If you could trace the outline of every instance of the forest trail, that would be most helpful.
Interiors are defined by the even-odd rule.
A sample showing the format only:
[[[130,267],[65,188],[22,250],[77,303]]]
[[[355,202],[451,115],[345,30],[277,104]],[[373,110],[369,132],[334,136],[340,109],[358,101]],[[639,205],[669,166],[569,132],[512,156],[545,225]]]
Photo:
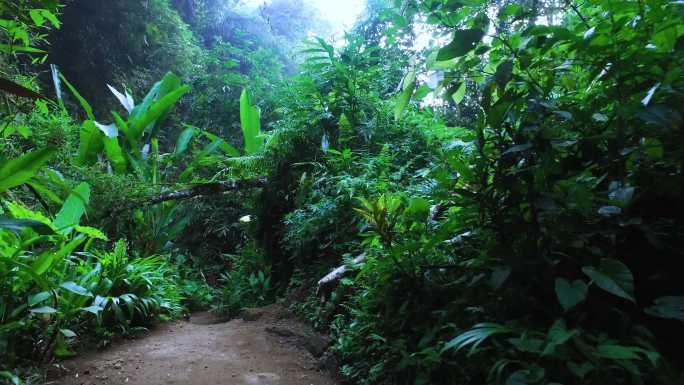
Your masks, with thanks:
[[[223,323],[213,323],[211,317],[206,314],[196,314],[189,321],[181,321],[162,324],[145,336],[133,341],[124,341],[104,351],[89,354],[63,363],[68,372],[63,376],[47,383],[58,385],[214,385],[333,385],[337,383],[331,377],[317,370],[317,361],[314,356],[322,353],[326,346],[325,338],[317,335],[309,328],[279,306],[273,305],[268,307],[251,310],[242,318]]]

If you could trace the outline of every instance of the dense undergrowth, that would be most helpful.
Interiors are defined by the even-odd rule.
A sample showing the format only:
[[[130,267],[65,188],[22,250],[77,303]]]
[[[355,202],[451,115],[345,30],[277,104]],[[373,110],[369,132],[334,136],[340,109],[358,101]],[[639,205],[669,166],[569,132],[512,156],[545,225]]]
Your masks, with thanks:
[[[667,0],[528,1],[369,0],[367,11],[341,43],[307,36],[327,30],[305,2],[279,0],[249,12],[236,1],[145,1],[125,0],[93,9],[89,1],[0,0],[0,111],[0,380],[41,382],[32,368],[71,356],[86,342],[102,346],[156,322],[206,308],[228,315],[284,297],[319,329],[331,333],[343,376],[357,384],[684,384],[684,363],[678,353],[684,319],[682,199],[684,72],[684,5]],[[349,272],[331,286],[317,288],[317,280],[344,262]]]

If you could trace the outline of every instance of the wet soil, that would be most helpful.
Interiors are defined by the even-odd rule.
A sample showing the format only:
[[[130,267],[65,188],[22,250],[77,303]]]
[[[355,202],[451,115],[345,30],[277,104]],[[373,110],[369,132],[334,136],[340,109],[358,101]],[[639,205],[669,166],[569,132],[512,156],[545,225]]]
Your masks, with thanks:
[[[278,306],[249,310],[243,318],[225,322],[206,313],[191,316],[190,321],[179,321],[162,324],[145,336],[132,341],[123,341],[104,351],[92,353],[62,363],[65,370],[64,375],[47,383],[58,385],[268,385],[334,385],[338,383],[330,376],[319,371],[316,356],[321,347],[325,348],[325,339],[315,334],[305,325]]]

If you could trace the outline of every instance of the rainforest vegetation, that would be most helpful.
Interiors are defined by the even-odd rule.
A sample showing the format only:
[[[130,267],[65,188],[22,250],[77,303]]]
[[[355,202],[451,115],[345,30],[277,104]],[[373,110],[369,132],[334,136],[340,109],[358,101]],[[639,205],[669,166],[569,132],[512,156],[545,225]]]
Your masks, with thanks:
[[[87,346],[105,349],[114,341],[202,309],[233,318],[244,309],[280,301],[331,338],[339,373],[349,384],[684,385],[684,203],[684,2],[676,0],[369,0],[359,19],[341,35],[307,0],[274,0],[251,6],[237,0],[0,0],[0,384],[43,384],[45,366],[79,355]],[[320,284],[319,280],[341,265],[345,271]]]

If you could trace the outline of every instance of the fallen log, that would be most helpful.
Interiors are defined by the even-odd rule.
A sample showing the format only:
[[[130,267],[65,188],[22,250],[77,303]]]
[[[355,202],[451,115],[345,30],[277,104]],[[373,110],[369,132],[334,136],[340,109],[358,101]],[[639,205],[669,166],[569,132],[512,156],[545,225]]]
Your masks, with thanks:
[[[267,177],[259,177],[261,178],[242,180],[217,182],[201,184],[184,189],[163,193],[151,197],[140,199],[134,201],[111,210],[103,216],[110,217],[122,212],[138,208],[157,204],[168,201],[177,201],[190,199],[195,197],[217,195],[233,191],[244,190],[254,188],[261,188],[266,186],[268,181]]]
[[[328,297],[333,290],[338,286],[339,282],[347,273],[349,269],[349,265],[345,264],[336,268],[318,281],[316,294],[324,300]],[[356,266],[364,263],[366,256],[365,252],[352,260],[350,266]]]
[[[267,185],[267,178],[263,177],[255,179],[232,181],[210,183],[194,186],[186,189],[160,194],[143,203],[152,205],[171,200],[182,200],[189,199],[194,197],[220,194],[231,191],[263,187]]]

